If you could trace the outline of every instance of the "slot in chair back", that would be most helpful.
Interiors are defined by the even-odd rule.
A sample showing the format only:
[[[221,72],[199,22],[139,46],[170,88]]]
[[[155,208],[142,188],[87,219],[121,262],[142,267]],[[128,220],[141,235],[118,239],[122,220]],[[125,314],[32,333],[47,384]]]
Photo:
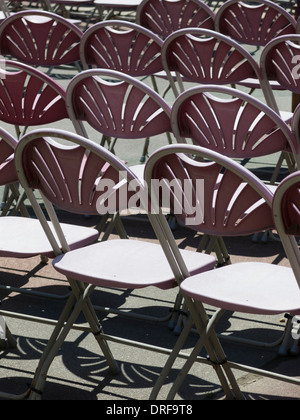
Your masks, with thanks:
[[[186,27],[201,27],[209,29],[214,29],[214,23],[215,15],[208,5],[199,0],[192,0],[188,2],[184,0],[178,0],[174,1],[170,0],[143,0],[137,9],[136,18],[137,23],[142,26],[149,29],[164,39],[173,32]]]

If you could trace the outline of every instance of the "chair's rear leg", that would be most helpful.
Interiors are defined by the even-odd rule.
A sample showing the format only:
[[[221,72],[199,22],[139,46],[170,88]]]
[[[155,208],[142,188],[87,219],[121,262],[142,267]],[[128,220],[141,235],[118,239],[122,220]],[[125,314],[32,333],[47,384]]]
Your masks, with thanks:
[[[72,281],[70,283],[77,296],[77,303],[74,294],[71,295],[54,330],[41,358],[30,389],[29,399],[39,399],[42,395],[48,372],[53,360],[64,342],[67,336],[78,317],[81,312],[83,312],[98,343],[108,363],[111,373],[115,374],[119,372],[119,369],[115,361],[105,340],[103,340],[101,336],[102,330],[94,310],[91,310],[92,306],[89,299],[89,295],[94,289],[94,287],[87,288],[86,292],[79,286],[77,282]],[[76,302],[74,309],[73,310],[74,302]],[[78,295],[80,289],[82,293]],[[77,283],[76,288],[73,286]]]

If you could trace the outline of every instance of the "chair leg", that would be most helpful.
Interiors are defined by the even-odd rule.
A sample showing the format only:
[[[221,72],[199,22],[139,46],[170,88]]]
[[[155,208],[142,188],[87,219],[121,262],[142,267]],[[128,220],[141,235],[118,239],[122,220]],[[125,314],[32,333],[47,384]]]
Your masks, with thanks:
[[[196,360],[203,347],[205,347],[210,362],[216,372],[218,378],[227,398],[231,399],[235,398],[240,399],[244,399],[233,374],[227,362],[224,352],[218,339],[214,331],[214,327],[225,311],[221,310],[217,311],[209,322],[207,315],[203,306],[197,302],[194,304],[191,299],[184,297],[191,314],[184,327],[181,334],[155,385],[149,399],[156,399],[168,375],[195,322],[200,336],[200,338],[190,355],[184,366],[180,372],[169,393],[167,399],[173,399],[192,366]]]
[[[183,329],[181,334],[174,347],[172,352],[163,368],[158,379],[153,388],[149,399],[154,400],[156,399],[173,365],[189,334],[193,325],[193,320],[190,316]]]
[[[203,305],[198,302],[193,303],[189,298],[185,297],[186,302],[188,302],[188,306],[199,333],[200,337],[189,358],[180,372],[169,393],[167,399],[173,399],[194,363],[203,347],[205,347],[208,354],[208,358],[217,375],[225,394],[228,399],[244,399],[244,397],[240,390],[236,380],[230,367],[228,366],[226,357],[222,347],[215,333],[214,328],[216,324],[225,312],[224,310],[217,310],[209,322]]]
[[[145,141],[142,155],[140,159],[140,163],[145,163],[146,159],[146,158],[148,155],[148,150],[150,142],[150,139],[148,138],[146,138]]]
[[[1,210],[1,217],[6,216],[10,210],[14,202],[16,203],[12,213],[12,215],[16,215],[20,211],[22,216],[25,217],[30,217],[30,216],[26,207],[24,203],[25,198],[26,200],[26,195],[23,191],[22,195],[19,191],[18,187],[18,183],[14,184],[12,184],[6,187],[5,188],[5,192],[2,199]],[[9,196],[9,191],[11,191],[11,193]]]
[[[66,305],[55,328],[41,358],[29,391],[29,399],[40,399],[41,397],[46,380],[48,371],[53,360],[54,359],[79,315],[82,311],[90,327],[91,331],[94,335],[107,361],[112,374],[117,374],[119,371],[118,365],[114,359],[106,341],[102,337],[102,329],[95,312],[89,299],[90,294],[94,289],[93,285],[86,288],[77,282],[70,281],[71,286],[74,293],[70,296]],[[73,306],[76,301],[75,307]]]
[[[13,349],[17,347],[17,344],[15,339],[9,329],[7,325],[6,321],[4,317],[0,316],[0,350],[2,350]]]

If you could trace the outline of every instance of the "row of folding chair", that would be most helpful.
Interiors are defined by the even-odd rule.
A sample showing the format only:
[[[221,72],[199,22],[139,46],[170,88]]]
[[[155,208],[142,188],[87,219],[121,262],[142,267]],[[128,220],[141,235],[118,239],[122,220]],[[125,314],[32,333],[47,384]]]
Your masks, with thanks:
[[[72,293],[44,351],[30,388],[19,396],[0,393],[2,398],[41,398],[49,367],[81,311],[90,325],[85,330],[93,332],[112,371],[116,373],[118,368],[108,345],[110,340],[122,343],[120,337],[112,337],[104,333],[90,301],[90,295],[97,286],[136,288],[155,286],[163,290],[179,285],[185,297],[190,316],[151,394],[151,399],[156,397],[176,358],[182,356],[180,352],[193,324],[198,327],[200,338],[174,384],[168,397],[173,398],[182,381],[195,361],[212,365],[228,398],[243,398],[232,369],[240,369],[299,384],[299,380],[255,369],[228,361],[213,328],[226,310],[262,315],[287,313],[300,314],[299,263],[299,250],[293,235],[299,233],[299,172],[291,175],[278,188],[275,195],[254,175],[242,166],[221,154],[199,146],[180,144],[163,147],[153,154],[147,162],[143,182],[119,159],[106,149],[80,136],[58,130],[37,130],[24,136],[16,146],[15,159],[17,173],[35,211],[37,219],[19,218],[23,228],[28,225],[31,231],[21,246],[23,234],[10,235],[10,257],[16,257],[13,251],[17,241],[20,252],[41,253],[42,242],[48,255],[54,257],[54,269],[68,278]],[[256,220],[277,228],[291,262],[291,268],[253,262],[233,265],[215,269],[215,257],[179,249],[160,209],[160,195],[157,189],[148,187],[154,181],[164,181],[174,206],[186,225],[201,229],[201,218],[196,217],[199,211],[210,219],[212,208],[203,207],[202,190],[194,187],[198,179],[204,179],[204,203],[216,200],[211,233],[223,233],[233,226],[237,217],[241,229],[253,230]],[[157,245],[135,240],[120,240],[92,243],[95,238],[95,229],[69,226],[69,231],[58,221],[53,205],[62,206],[70,212],[97,212],[97,204],[103,191],[94,187],[108,180],[116,180],[107,193],[124,195],[123,186],[138,196],[144,208],[149,210],[149,218],[159,241]],[[48,223],[33,190],[39,190],[51,221]],[[211,304],[220,308],[210,321],[202,304]],[[0,219],[4,227],[11,231],[10,217]],[[198,356],[202,346],[206,349],[209,358],[203,359]],[[232,195],[235,201],[230,206],[230,215],[222,203],[232,201]],[[140,348],[143,344],[125,340],[125,344]],[[71,141],[70,147],[59,144],[59,139]],[[174,193],[172,180],[182,187]],[[99,177],[99,170],[108,164],[109,168]],[[151,350],[161,352],[167,350],[151,346]],[[219,198],[213,199],[216,190]],[[202,160],[191,159],[195,155]],[[228,223],[223,221],[223,212]]]
[[[252,2],[242,2],[238,0],[231,0],[224,2],[214,11],[207,3],[197,0],[191,0],[188,3],[182,0],[174,2],[167,0],[143,0],[137,9],[137,23],[152,30],[163,38],[165,38],[175,31],[187,27],[202,27],[208,29],[216,29],[217,31],[228,35],[242,43],[256,46],[262,46],[277,36],[295,32],[297,28],[297,24],[294,18],[294,12],[285,10],[282,6],[277,3],[266,0],[256,0]]]
[[[165,38],[175,31],[187,27],[202,27],[208,29],[215,29],[220,32],[229,35],[240,42],[256,46],[256,47],[264,45],[276,36],[293,33],[297,30],[297,24],[292,14],[279,5],[268,0],[256,0],[250,3],[234,0],[226,1],[219,5],[216,14],[207,3],[201,0],[191,0],[187,2],[183,0],[172,1],[168,0],[130,0],[121,2],[114,0],[88,2],[80,0],[72,1],[66,0],[46,1],[48,11],[55,11],[51,4],[52,3],[59,7],[70,7],[78,5],[110,10],[121,9],[125,10],[132,8],[136,9],[136,22],[149,29],[163,38]],[[109,19],[115,15],[109,13],[104,17],[100,12],[100,20]],[[3,1],[3,9],[5,9],[5,18],[10,14]]]
[[[151,32],[134,24],[117,21],[105,22],[95,25],[84,34],[77,28],[61,19],[45,13],[27,11],[10,18],[0,27],[1,51],[27,64],[48,66],[59,65],[81,61],[85,69],[90,66],[114,69],[136,77],[151,76],[154,82],[154,74],[163,77],[162,71],[165,70],[176,97],[179,91],[174,81],[174,71],[179,82],[180,91],[184,90],[182,80],[198,83],[237,84],[251,84],[262,88],[266,102],[274,109],[279,112],[273,91],[275,83],[279,83],[281,89],[289,89],[295,92],[298,88],[298,79],[292,76],[292,80],[286,80],[282,74],[288,64],[293,71],[291,58],[287,55],[292,53],[288,38],[278,38],[275,47],[268,45],[267,53],[263,53],[260,67],[247,51],[232,39],[213,31],[202,29],[184,29],[176,32],[163,43],[158,37]],[[147,153],[148,141],[142,155],[143,162]],[[35,21],[36,16],[46,18],[42,25],[39,19]],[[286,50],[284,63],[282,53],[279,48]],[[296,42],[293,53],[297,54]],[[283,115],[287,120],[291,114]],[[296,72],[290,71],[291,76]]]
[[[35,11],[25,11],[10,17],[0,26],[1,43],[0,48],[1,55],[8,55],[27,64],[33,65],[52,66],[73,63],[81,61],[84,68],[91,65],[123,71],[129,74],[138,76],[151,75],[163,70],[161,65],[160,54],[162,43],[156,34],[147,30],[147,25],[138,21],[139,26],[132,25],[116,21],[94,25],[84,34],[74,25],[62,18],[50,13]],[[218,62],[212,58],[214,67],[218,66],[215,71],[207,58],[204,66],[196,40],[191,37],[210,37],[210,32],[197,32],[194,28],[190,28],[189,48],[185,55],[180,50],[183,46],[179,43],[184,41],[175,35],[168,38],[167,43],[169,50],[164,46],[163,60],[166,70],[182,61],[180,68],[186,78],[197,83],[225,82],[227,77],[229,83],[241,83],[250,86],[262,87],[268,104],[278,111],[278,107],[272,92],[278,82],[270,77],[270,72],[263,78],[250,54],[236,43],[241,41],[230,33],[225,34],[231,38],[222,37],[226,31],[221,31],[213,25],[199,24],[202,28],[210,30],[216,29],[217,34],[213,35],[217,46],[211,45],[211,49],[216,48],[221,50],[224,55],[223,61]],[[272,39],[287,33],[293,34],[292,25],[287,25],[287,17],[280,27],[285,29],[266,35],[261,42],[257,39],[251,42],[265,46]],[[236,55],[241,59],[241,55],[249,63],[241,67],[233,62]],[[188,60],[195,56],[200,62],[194,69]],[[170,59],[171,50],[177,43],[177,50]],[[270,67],[270,58],[266,65],[262,65],[263,70]],[[271,89],[265,86],[267,80],[271,80]],[[226,41],[227,48],[231,47],[230,52],[224,53]],[[205,44],[203,39],[199,46],[209,45],[208,40]],[[236,50],[234,56],[227,62],[228,57]],[[125,36],[128,41],[124,49]],[[147,38],[141,42],[142,35]],[[182,26],[197,25],[190,23]],[[256,35],[260,40],[262,35]],[[252,77],[255,81],[247,80]],[[124,33],[125,28],[129,33]],[[178,31],[172,30],[172,34]],[[186,41],[185,47],[189,46]],[[277,26],[273,24],[272,29]],[[146,48],[146,53],[142,48]]]

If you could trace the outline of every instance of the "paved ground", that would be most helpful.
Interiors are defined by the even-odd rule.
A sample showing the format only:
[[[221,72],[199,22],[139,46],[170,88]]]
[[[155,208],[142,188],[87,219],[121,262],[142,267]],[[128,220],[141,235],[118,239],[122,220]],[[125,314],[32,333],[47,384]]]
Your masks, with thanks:
[[[152,388],[166,360],[166,356],[149,351],[136,349],[115,343],[111,344],[112,351],[121,368],[118,376],[111,376],[93,337],[82,332],[72,331],[52,365],[43,398],[47,400],[101,400],[108,404],[112,401],[131,401],[148,399]],[[176,295],[176,290],[164,292],[152,289],[140,291],[100,290],[93,295],[93,302],[100,306],[123,309],[128,313],[145,314],[161,318],[163,322],[145,321],[99,312],[105,333],[161,346],[171,349],[177,339],[167,320]],[[39,359],[52,330],[50,326],[12,319],[8,319],[8,323],[17,341],[17,349],[0,353],[0,391],[17,393],[23,392],[33,375]],[[51,264],[41,265],[38,258],[21,261],[0,258],[0,284],[18,287],[27,287],[62,295],[68,291],[61,276],[54,271]],[[280,338],[285,325],[283,315],[272,317],[248,317],[238,313],[224,318],[218,327],[219,332],[228,337],[240,337],[272,343]],[[300,377],[299,357],[278,357],[278,346],[265,348],[233,343],[222,338],[227,357],[231,360],[281,372],[288,372],[295,377]],[[259,260],[277,264],[288,265],[280,243],[271,240],[266,244],[252,242],[250,237],[235,239],[228,239],[226,243],[233,262]],[[237,377],[246,398],[251,400],[278,399],[300,399],[300,388],[255,375],[237,372]],[[211,399],[222,399],[223,396],[212,367],[195,364],[176,398],[181,401]],[[61,311],[63,300],[49,300],[0,290],[2,309],[56,319]],[[130,237],[140,240],[155,241],[150,225],[142,218],[124,218],[125,227]],[[116,151],[119,156],[130,164],[138,164],[143,145],[119,140]],[[173,232],[181,248],[196,250],[200,238],[189,230],[179,227]],[[60,213],[61,218],[70,222],[94,226],[98,220],[94,218],[88,219]],[[159,397],[164,400],[172,382],[183,362],[178,360]],[[253,167],[267,168],[276,161],[276,156],[271,159],[260,159],[251,162]],[[281,109],[290,110],[291,94],[280,93]],[[75,72],[59,72],[57,80],[65,87]],[[166,138],[162,136],[151,142],[150,152],[166,142]],[[188,353],[195,345],[196,334],[191,334],[184,350]],[[63,121],[53,126],[74,131],[70,121]],[[90,132],[92,138],[97,142],[100,136]],[[166,99],[171,103],[173,99],[170,94]],[[207,308],[210,313],[213,308]]]

